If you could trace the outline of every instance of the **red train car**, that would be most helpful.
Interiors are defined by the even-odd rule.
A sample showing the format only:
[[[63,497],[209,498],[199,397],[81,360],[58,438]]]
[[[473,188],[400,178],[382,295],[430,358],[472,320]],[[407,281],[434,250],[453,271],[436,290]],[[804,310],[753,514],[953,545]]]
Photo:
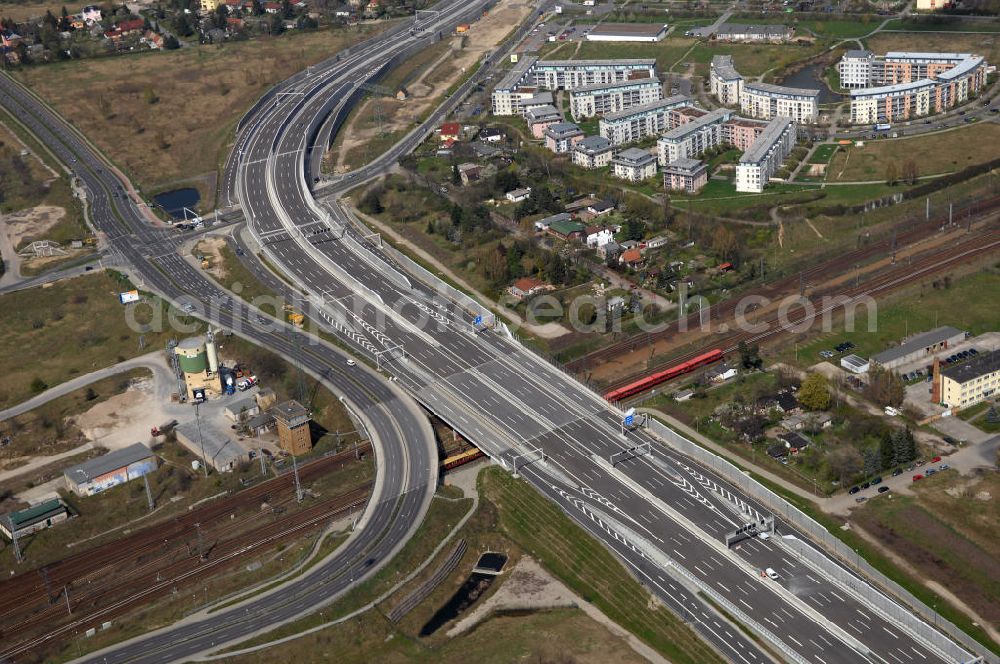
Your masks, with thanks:
[[[607,400],[613,402],[632,396],[683,374],[688,373],[702,366],[708,365],[723,359],[723,350],[715,349],[682,363],[652,374],[603,395]]]

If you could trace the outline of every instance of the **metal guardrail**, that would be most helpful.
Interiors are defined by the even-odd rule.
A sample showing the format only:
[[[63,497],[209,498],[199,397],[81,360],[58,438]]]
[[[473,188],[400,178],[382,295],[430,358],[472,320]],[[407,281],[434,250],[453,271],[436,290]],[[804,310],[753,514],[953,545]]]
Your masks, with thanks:
[[[870,604],[905,626],[913,634],[959,662],[972,662],[977,654],[991,664],[998,664],[1000,659],[951,622],[929,607],[897,583],[873,567],[853,550],[824,527],[783,498],[765,487],[725,459],[701,447],[654,419],[649,422],[649,429],[673,448],[703,464],[763,504],[848,564],[857,567],[864,576],[902,601],[906,606],[901,606],[881,590],[874,588],[865,580],[811,547],[795,547],[811,562],[849,588],[864,595]]]

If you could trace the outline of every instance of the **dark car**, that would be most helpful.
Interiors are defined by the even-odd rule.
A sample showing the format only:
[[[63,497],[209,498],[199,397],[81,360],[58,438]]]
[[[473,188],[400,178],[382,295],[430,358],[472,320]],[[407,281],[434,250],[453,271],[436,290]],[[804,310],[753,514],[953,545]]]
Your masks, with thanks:
[[[968,351],[971,355],[978,355],[978,351],[974,348],[969,348]]]
[[[887,486],[882,486],[878,488],[878,493],[884,493],[889,491],[891,489]]]
[[[852,494],[857,494],[861,490],[859,486],[854,486],[849,490],[849,494],[854,495]]]
[[[903,471],[902,470],[902,469],[897,468],[892,472],[892,476],[895,477],[901,475]]]
[[[877,476],[871,481],[871,485],[874,486],[880,484],[883,480],[882,476]]]
[[[863,490],[867,489],[871,486],[870,482],[866,482],[861,485],[861,489]]]
[[[925,471],[924,476],[929,477],[937,473],[938,472],[935,468],[930,468]]]

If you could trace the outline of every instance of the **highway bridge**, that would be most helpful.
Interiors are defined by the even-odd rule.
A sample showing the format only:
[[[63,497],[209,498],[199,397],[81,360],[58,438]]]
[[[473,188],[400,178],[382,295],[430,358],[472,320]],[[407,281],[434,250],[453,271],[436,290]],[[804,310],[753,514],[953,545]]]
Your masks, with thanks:
[[[298,76],[246,117],[224,179],[264,254],[307,293],[311,313],[326,321],[352,349],[397,380],[389,382],[357,367],[347,372],[345,358],[333,349],[288,340],[295,331],[269,331],[174,253],[158,231],[145,227],[133,203],[102,195],[120,186],[79,137],[23,90],[3,78],[22,119],[49,145],[68,146],[62,159],[87,180],[95,220],[101,215],[110,241],[149,287],[172,298],[219,299],[223,304],[213,316],[310,367],[366,408],[369,421],[389,442],[378,460],[389,509],[371,509],[365,537],[352,540],[336,558],[292,584],[229,610],[161,630],[89,656],[86,661],[174,661],[209,651],[307,611],[335,596],[385,559],[409,533],[431,469],[418,468],[422,445],[407,438],[420,427],[393,386],[403,389],[510,470],[518,473],[617,553],[650,590],[732,662],[768,662],[773,657],[715,610],[720,607],[789,662],[971,662],[975,655],[919,621],[898,622],[883,608],[888,601],[871,588],[866,596],[837,579],[851,573],[842,562],[808,559],[785,537],[803,541],[805,536],[731,483],[637,427],[624,433],[623,414],[585,387],[522,346],[488,312],[389,248],[372,241],[335,201],[344,190],[375,175],[417,145],[442,112],[357,174],[324,184],[322,199],[314,196],[309,154],[321,118],[349,104],[360,84],[377,74],[394,53],[434,40],[437,33],[481,13],[485,2],[450,2],[420,29],[398,30]],[[776,532],[768,540],[751,538],[730,549],[726,536],[751,524]],[[760,575],[768,566],[779,572],[776,581]]]

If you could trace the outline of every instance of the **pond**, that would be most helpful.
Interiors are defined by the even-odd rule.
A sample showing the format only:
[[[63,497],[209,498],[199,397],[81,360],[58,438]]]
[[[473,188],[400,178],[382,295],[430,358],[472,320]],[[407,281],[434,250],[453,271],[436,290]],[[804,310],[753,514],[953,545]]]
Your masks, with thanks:
[[[200,199],[198,190],[194,188],[183,188],[159,194],[153,197],[154,202],[175,219],[185,219],[185,214],[184,207],[193,212]],[[191,217],[192,213],[188,211],[187,216]]]
[[[784,86],[811,89],[820,89],[818,103],[823,104],[834,103],[846,99],[845,95],[832,92],[822,77],[825,69],[825,65],[818,63],[808,65],[789,75],[779,83]]]
[[[486,552],[481,555],[476,565],[476,569],[481,571],[499,573],[503,568],[507,560],[507,556],[501,553],[493,552]]]
[[[421,638],[431,635],[442,626],[468,609],[486,592],[496,577],[492,574],[486,574],[474,572],[444,606],[438,610],[422,628],[420,632]]]

